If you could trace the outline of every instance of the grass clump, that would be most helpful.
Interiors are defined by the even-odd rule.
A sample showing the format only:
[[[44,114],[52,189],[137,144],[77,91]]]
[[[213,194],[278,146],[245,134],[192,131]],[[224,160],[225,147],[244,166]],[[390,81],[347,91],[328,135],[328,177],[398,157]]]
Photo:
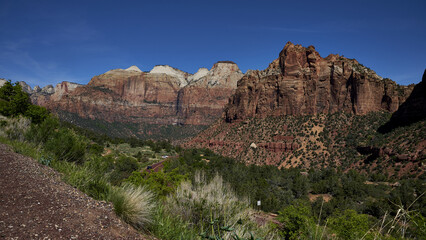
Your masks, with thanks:
[[[164,206],[159,205],[154,215],[154,222],[151,229],[152,234],[160,239],[167,240],[175,240],[177,239],[181,240],[196,239],[199,233],[197,230],[193,228],[189,222],[185,221],[179,216],[172,215],[167,213]]]
[[[112,190],[110,197],[111,202],[113,203],[115,212],[119,216],[128,223],[138,229],[143,230],[148,230],[149,225],[153,223],[154,211],[156,207],[154,200],[154,195],[148,190],[144,187],[136,187],[130,184],[124,184],[120,187],[117,187]]]
[[[239,198],[233,191],[231,187],[223,181],[222,177],[218,175],[214,176],[209,182],[202,172],[196,172],[193,182],[185,181],[178,187],[174,195],[170,195],[166,200],[166,212],[172,216],[180,216],[182,220],[188,222],[194,229],[198,229],[202,233],[207,234],[212,237],[217,237],[226,239],[230,239],[235,234],[243,238],[247,238],[251,237],[252,233],[257,236],[261,235],[269,240],[271,237],[269,233],[269,225],[261,227],[256,224],[252,218],[256,212],[250,206],[248,199]],[[228,226],[232,226],[233,231],[221,231]],[[236,224],[237,222],[243,223],[245,224]],[[224,234],[218,236],[219,233]]]
[[[6,118],[0,115],[1,116],[0,120],[2,121],[2,125],[3,125],[0,129],[0,136],[7,138],[12,140],[21,141],[21,142],[25,140],[25,134],[30,127],[31,123],[31,121],[27,118],[20,116],[21,117],[11,118]]]

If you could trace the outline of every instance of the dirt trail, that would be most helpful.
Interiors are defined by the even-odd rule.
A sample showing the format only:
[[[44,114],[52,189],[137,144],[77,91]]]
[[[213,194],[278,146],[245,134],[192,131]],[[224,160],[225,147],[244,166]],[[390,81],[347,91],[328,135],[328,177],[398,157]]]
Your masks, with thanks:
[[[0,239],[151,239],[143,236],[121,220],[114,214],[112,206],[104,202],[93,200],[78,190],[66,184],[60,180],[60,175],[52,169],[42,165],[32,159],[13,152],[7,145],[0,144]]]

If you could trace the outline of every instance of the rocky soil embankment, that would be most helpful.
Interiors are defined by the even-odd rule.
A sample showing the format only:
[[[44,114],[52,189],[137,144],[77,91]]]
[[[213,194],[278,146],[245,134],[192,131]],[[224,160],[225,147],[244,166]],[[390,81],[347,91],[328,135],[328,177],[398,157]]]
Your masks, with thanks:
[[[60,180],[60,174],[28,157],[12,152],[7,145],[0,144],[0,239],[151,239],[143,236],[116,216],[111,205],[104,202],[94,200],[78,190],[66,184]]]

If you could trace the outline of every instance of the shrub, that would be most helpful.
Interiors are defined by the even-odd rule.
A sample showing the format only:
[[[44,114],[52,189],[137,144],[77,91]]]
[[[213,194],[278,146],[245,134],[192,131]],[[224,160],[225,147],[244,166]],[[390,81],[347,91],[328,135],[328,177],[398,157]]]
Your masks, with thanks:
[[[184,221],[178,216],[169,215],[165,212],[164,207],[160,205],[157,209],[155,214],[154,221],[150,230],[153,234],[155,236],[160,239],[166,240],[187,239],[195,239],[199,233],[191,227],[189,222]]]
[[[111,202],[113,203],[116,214],[123,218],[126,222],[139,229],[144,229],[146,230],[149,225],[153,223],[153,217],[154,211],[156,207],[154,203],[154,195],[148,190],[142,186],[136,187],[127,183],[122,185],[122,187],[115,187],[112,191],[110,197]]]
[[[111,185],[103,178],[94,178],[89,181],[85,184],[85,188],[83,191],[91,197],[97,200],[107,200],[110,194],[111,190]]]
[[[253,222],[251,216],[255,213],[249,206],[249,201],[246,199],[241,199],[236,196],[230,186],[224,182],[221,176],[217,175],[209,182],[201,172],[196,172],[193,183],[186,181],[181,183],[174,195],[170,195],[166,200],[167,212],[173,216],[178,216],[199,228],[200,230],[214,228],[214,232],[220,232],[220,227],[235,226],[234,232],[229,232],[223,236],[226,240],[234,233],[241,237],[250,237],[251,232],[257,236],[259,235],[268,236],[269,232],[269,225],[260,227]],[[243,220],[244,225],[235,225],[239,220]],[[216,223],[211,225],[212,220]]]
[[[184,219],[194,223],[208,223],[212,218],[216,219],[221,218],[222,221],[227,221],[231,220],[232,223],[236,221],[241,217],[248,214],[247,209],[249,209],[249,204],[247,200],[240,200],[233,192],[229,185],[224,183],[222,178],[218,174],[208,183],[202,173],[198,172],[195,175],[194,183],[187,181],[181,183],[181,184],[177,189],[175,195],[167,198],[169,209],[167,209],[175,215],[181,216]],[[227,224],[228,222],[223,223]]]
[[[48,139],[44,146],[46,150],[52,152],[57,159],[72,162],[83,163],[87,144],[82,137],[75,134],[69,129],[63,128],[53,132],[51,138]]]
[[[370,226],[369,220],[367,215],[363,214],[357,214],[355,210],[348,209],[341,214],[337,216],[329,218],[329,225],[332,230],[341,238],[350,240],[351,239],[360,239],[366,234],[369,229],[369,224]]]
[[[47,109],[43,107],[35,105],[30,105],[26,111],[25,114],[25,116],[29,117],[34,124],[38,124],[42,122],[48,117],[49,117],[49,113]]]
[[[281,222],[283,226],[279,227],[281,236],[287,239],[305,239],[314,235],[315,230],[315,225],[314,220],[312,216],[311,209],[309,203],[302,201],[297,201],[292,205],[288,206],[281,211],[279,213],[277,220]]]
[[[26,135],[26,138],[30,141],[34,142],[34,143],[42,145],[46,143],[48,139],[52,137],[52,136],[59,126],[59,121],[57,118],[53,117],[49,117],[39,124],[33,125],[32,125],[30,129]]]
[[[0,136],[2,136],[8,138],[12,140],[24,141],[26,132],[30,129],[30,120],[24,117],[19,117],[17,118],[10,118],[3,121],[5,121],[4,125],[0,130]]]
[[[132,173],[134,171],[138,170],[139,166],[136,160],[130,157],[124,156],[120,156],[115,162],[113,170],[109,176],[110,180],[113,185],[118,185],[125,179],[129,177]]]
[[[182,175],[178,173],[177,168],[169,172],[160,171],[156,172],[152,172],[150,173],[145,171],[141,173],[142,172],[133,172],[126,181],[135,185],[144,185],[148,187],[152,191],[159,196],[164,197],[171,193],[173,193],[178,185],[185,179],[186,179],[186,175]]]

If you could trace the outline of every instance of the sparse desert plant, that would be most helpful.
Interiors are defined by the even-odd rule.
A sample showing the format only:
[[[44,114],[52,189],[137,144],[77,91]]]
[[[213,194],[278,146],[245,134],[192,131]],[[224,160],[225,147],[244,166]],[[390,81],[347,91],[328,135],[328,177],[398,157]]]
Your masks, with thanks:
[[[126,222],[138,229],[145,230],[153,223],[154,211],[156,207],[154,200],[154,196],[149,190],[142,186],[136,187],[130,184],[126,183],[119,187],[114,187],[110,195],[110,199],[114,206],[115,213],[124,219]]]
[[[413,210],[412,206],[424,196],[426,192],[423,192],[413,201],[407,206],[405,206],[402,204],[394,204],[396,212],[395,216],[389,215],[387,211],[380,220],[378,229],[375,234],[375,240],[377,237],[393,235],[402,239],[407,238],[422,239],[426,239],[426,219],[420,212],[420,210]]]

